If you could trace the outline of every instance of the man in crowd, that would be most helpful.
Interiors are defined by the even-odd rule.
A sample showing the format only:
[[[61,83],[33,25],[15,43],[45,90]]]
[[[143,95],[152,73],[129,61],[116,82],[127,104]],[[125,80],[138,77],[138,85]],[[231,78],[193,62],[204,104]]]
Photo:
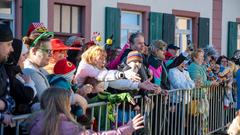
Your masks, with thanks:
[[[165,54],[165,58],[166,60],[175,59],[173,58],[177,57],[178,50],[181,49],[173,44],[170,44],[167,46],[167,50]]]
[[[11,29],[7,25],[3,24],[0,24],[0,113],[0,122],[1,122],[7,125],[10,125],[12,121],[11,119],[12,117],[10,114],[12,113],[15,107],[15,102],[11,96],[10,95],[10,85],[9,78],[4,67],[5,61],[6,63],[8,58],[10,54],[10,53],[14,51],[12,46],[13,36]]]

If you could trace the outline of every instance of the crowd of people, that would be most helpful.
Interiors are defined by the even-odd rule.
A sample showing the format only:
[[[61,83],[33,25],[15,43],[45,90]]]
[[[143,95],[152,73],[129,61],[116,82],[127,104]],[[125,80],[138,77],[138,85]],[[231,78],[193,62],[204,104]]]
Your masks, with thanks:
[[[89,103],[97,102],[101,100],[100,94],[107,96],[112,95],[102,101],[116,102],[116,98],[126,101],[136,109],[137,103],[132,98],[136,95],[140,95],[147,98],[148,93],[161,94],[167,95],[168,90],[201,88],[197,97],[190,97],[196,99],[200,99],[204,106],[204,113],[209,111],[209,105],[207,97],[207,89],[203,87],[222,85],[226,88],[224,100],[224,105],[225,109],[234,107],[237,101],[237,95],[233,90],[232,86],[233,82],[240,83],[240,50],[235,51],[233,58],[230,59],[225,56],[220,56],[212,46],[202,49],[193,49],[189,46],[184,52],[179,52],[180,48],[173,44],[168,44],[162,40],[155,40],[149,45],[146,44],[142,33],[137,32],[131,34],[128,41],[122,49],[111,48],[111,45],[107,46],[103,46],[100,42],[93,40],[84,44],[83,38],[76,36],[71,36],[65,41],[54,37],[54,33],[49,31],[42,23],[32,23],[30,26],[26,36],[21,39],[14,39],[11,29],[6,24],[0,24],[0,113],[0,121],[7,125],[11,125],[13,115],[33,113],[33,115],[30,119],[29,130],[31,134],[57,135],[59,133],[66,135],[79,133],[86,134],[93,134],[93,131],[83,129],[81,125],[86,124],[84,120]],[[100,132],[103,134],[129,134],[143,127],[143,116],[137,115],[128,122],[115,130]],[[168,95],[172,105],[176,105],[181,102],[178,94]],[[240,104],[238,102],[236,107],[240,108]],[[118,96],[125,97],[127,98],[118,98]]]

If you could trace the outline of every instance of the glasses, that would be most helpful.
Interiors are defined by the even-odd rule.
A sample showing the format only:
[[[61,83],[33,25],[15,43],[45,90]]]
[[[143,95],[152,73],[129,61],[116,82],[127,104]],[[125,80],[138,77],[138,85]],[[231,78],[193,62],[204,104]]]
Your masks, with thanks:
[[[166,51],[166,48],[162,47],[159,47],[161,48],[157,48],[162,51]]]
[[[52,56],[52,50],[51,49],[39,48],[39,49],[48,54],[49,57]]]
[[[45,32],[43,33],[36,38],[30,46],[30,47],[34,47],[32,46],[36,45],[37,42],[42,39],[49,39],[53,37],[54,35],[54,33],[52,32]]]

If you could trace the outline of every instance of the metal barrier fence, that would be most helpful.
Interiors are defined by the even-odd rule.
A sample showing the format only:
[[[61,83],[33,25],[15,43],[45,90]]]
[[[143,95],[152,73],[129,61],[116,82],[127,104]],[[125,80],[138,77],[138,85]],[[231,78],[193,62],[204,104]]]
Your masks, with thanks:
[[[104,102],[100,102],[89,104],[89,108],[86,114],[95,119],[94,124],[89,127],[85,127],[96,131],[100,131],[105,130],[114,129],[124,124],[136,115],[136,113],[141,113],[144,117],[144,122],[145,128],[136,132],[135,134],[158,135],[200,135],[211,134],[224,128],[228,123],[232,121],[235,116],[235,106],[230,97],[225,96],[230,92],[226,88],[221,86],[212,87],[188,90],[169,90],[168,96],[158,95],[148,95],[149,98],[144,98],[140,96],[137,96],[133,99],[138,103],[140,108],[131,106],[130,104],[125,102],[117,104],[112,105],[109,103]],[[30,115],[26,114],[27,115],[16,116],[12,119],[15,121],[15,130],[14,134],[19,135],[21,123]],[[1,125],[1,135],[5,134],[4,133],[4,125]],[[232,93],[235,95],[236,87],[233,87]],[[224,107],[224,103],[229,106],[228,108]],[[225,102],[229,100],[229,104]],[[108,118],[112,118],[111,120]]]

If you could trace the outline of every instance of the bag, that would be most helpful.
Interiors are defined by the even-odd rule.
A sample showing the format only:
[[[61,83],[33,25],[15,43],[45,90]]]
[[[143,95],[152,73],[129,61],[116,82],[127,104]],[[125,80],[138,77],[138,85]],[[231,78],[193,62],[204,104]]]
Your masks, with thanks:
[[[199,114],[198,107],[199,109],[199,100],[193,100],[188,104],[190,104],[189,109],[188,107],[190,115],[194,116],[198,116]]]

